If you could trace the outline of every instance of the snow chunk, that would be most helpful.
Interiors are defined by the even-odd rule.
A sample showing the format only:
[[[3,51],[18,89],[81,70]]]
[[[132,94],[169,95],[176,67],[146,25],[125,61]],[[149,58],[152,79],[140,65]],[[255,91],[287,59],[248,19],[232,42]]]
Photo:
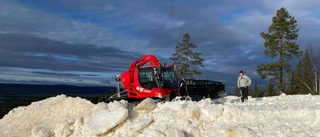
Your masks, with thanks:
[[[165,131],[165,135],[168,137],[185,137],[184,133],[182,131],[175,128],[170,128],[166,130]]]
[[[143,111],[148,112],[152,110],[156,107],[155,101],[153,99],[149,98],[148,98],[146,99],[145,99],[134,108],[135,111]]]
[[[162,132],[158,130],[152,130],[154,129],[150,130],[137,136],[138,137],[166,137],[166,135]]]
[[[154,100],[150,98],[146,98],[148,99],[145,99],[141,102],[133,109],[131,113],[130,118],[132,120],[137,118],[143,116],[143,115],[148,113],[156,108],[156,104]]]
[[[237,127],[229,129],[226,129],[225,131],[225,135],[232,137],[256,137],[257,135],[250,129],[246,127],[242,127],[238,126]]]
[[[32,131],[31,130],[33,136],[36,137],[50,137],[54,135],[53,131],[49,128],[47,127],[35,127],[37,128],[33,128]]]
[[[153,117],[143,117],[139,119],[136,119],[138,120],[131,122],[133,123],[129,123],[129,125],[127,127],[128,130],[142,130],[144,128],[154,120]]]
[[[12,110],[0,120],[0,137],[25,136],[49,136],[53,135],[58,136],[68,136],[73,134],[78,136],[85,135],[82,131],[83,121],[85,121],[94,114],[99,111],[105,109],[105,107],[100,106],[92,104],[90,101],[76,97],[78,98],[67,97],[64,95],[60,95],[55,97],[51,97],[41,101],[34,102],[28,106],[23,107],[19,107]]]
[[[111,129],[117,125],[125,120],[128,116],[128,110],[125,108],[121,107],[112,111],[106,110],[102,110],[96,113],[95,116],[86,123],[85,122],[85,126],[89,131],[92,135],[97,135],[108,132]]]

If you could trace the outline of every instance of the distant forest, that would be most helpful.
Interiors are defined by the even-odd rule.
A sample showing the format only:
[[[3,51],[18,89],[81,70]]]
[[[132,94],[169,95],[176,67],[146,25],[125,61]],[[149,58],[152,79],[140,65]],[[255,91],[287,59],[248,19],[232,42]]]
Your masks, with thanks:
[[[63,94],[67,96],[74,97],[80,97],[89,100],[93,103],[97,103],[103,100],[103,96],[107,95],[115,91],[116,89],[115,87],[91,86],[82,86],[60,85],[44,85],[22,84],[10,84],[0,83],[0,119],[12,109],[21,106],[27,106],[33,102],[42,100],[47,98],[52,97]]]

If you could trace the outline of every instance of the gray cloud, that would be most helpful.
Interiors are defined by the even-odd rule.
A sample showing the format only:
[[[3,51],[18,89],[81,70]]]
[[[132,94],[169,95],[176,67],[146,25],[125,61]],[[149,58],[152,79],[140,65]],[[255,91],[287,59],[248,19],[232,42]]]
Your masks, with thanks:
[[[299,37],[297,42],[303,51],[308,44],[317,47],[320,41],[318,37],[320,32],[319,2],[315,0],[299,1],[280,1],[275,0],[267,1],[212,1],[206,0],[197,2],[176,0],[164,2],[154,1],[122,1],[112,2],[100,0],[92,1],[83,0],[59,1],[40,1],[2,0],[0,4],[0,68],[8,71],[0,73],[8,78],[13,78],[15,73],[24,75],[23,82],[28,81],[27,77],[37,76],[29,81],[41,80],[45,77],[56,77],[62,81],[85,83],[106,83],[113,84],[113,75],[120,73],[127,70],[131,62],[146,54],[154,54],[164,63],[170,63],[169,57],[175,50],[175,45],[182,40],[183,33],[190,33],[191,41],[199,47],[195,50],[204,54],[202,56],[205,60],[202,78],[225,82],[229,90],[233,90],[234,81],[238,75],[238,70],[243,70],[260,85],[264,85],[266,81],[260,79],[256,72],[257,65],[273,61],[264,55],[263,39],[259,36],[261,32],[266,32],[271,24],[276,12],[279,8],[284,7],[298,20]],[[53,83],[57,79],[51,79]]]
[[[0,44],[1,42],[0,52],[2,52],[0,62],[1,65],[7,67],[39,68],[40,65],[42,69],[57,70],[80,71],[113,71],[124,66],[122,62],[126,60],[131,60],[137,56],[132,57],[131,55],[136,53],[125,52],[118,49],[114,47],[99,47],[94,45],[84,44],[73,44],[63,43],[58,41],[54,41],[44,38],[39,38],[26,35],[6,34],[2,34],[0,37]]]

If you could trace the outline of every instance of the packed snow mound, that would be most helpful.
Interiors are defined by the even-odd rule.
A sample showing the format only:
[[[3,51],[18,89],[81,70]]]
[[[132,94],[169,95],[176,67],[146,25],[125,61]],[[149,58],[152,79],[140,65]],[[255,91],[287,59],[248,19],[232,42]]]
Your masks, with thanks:
[[[15,108],[0,120],[0,136],[3,137],[68,137],[88,137],[92,136],[111,137],[171,137],[237,137],[292,136],[319,136],[320,132],[319,128],[320,122],[320,96],[304,95],[300,95],[288,96],[283,94],[279,96],[260,98],[249,98],[249,102],[241,103],[238,97],[230,96],[214,100],[206,99],[197,102],[189,101],[179,101],[160,103],[156,103],[151,99],[146,99],[138,105],[134,106],[126,101],[121,101],[117,102],[93,104],[89,101],[84,99],[68,97],[64,95],[49,98],[41,101],[35,102],[28,106]]]

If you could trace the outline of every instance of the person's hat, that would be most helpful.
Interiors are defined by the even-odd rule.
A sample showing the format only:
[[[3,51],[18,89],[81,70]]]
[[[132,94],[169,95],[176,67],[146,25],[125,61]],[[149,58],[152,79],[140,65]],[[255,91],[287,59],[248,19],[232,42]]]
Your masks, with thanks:
[[[243,73],[244,75],[244,71],[241,70],[239,73]]]

